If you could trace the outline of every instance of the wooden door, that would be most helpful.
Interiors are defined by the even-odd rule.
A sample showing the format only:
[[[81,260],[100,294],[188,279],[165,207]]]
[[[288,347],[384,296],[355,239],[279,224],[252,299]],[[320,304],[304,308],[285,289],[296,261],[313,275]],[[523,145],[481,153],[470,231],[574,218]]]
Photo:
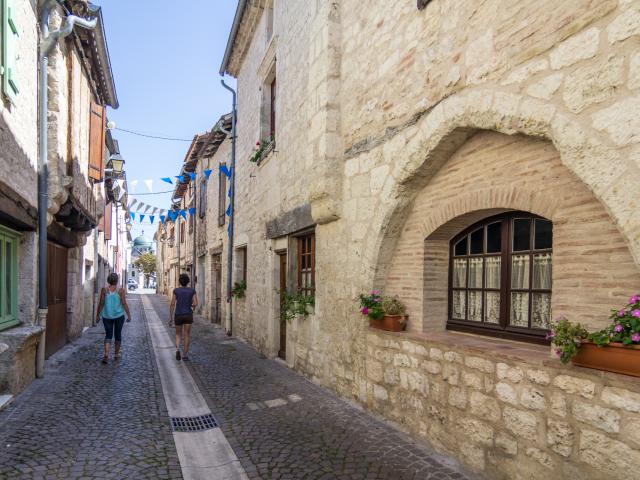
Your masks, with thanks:
[[[66,304],[67,302],[67,263],[68,249],[52,242],[48,242],[47,261],[47,290],[48,312],[46,328],[45,345],[45,356],[48,358],[66,344],[67,340]]]
[[[212,290],[214,299],[213,306],[213,313],[212,317],[214,322],[217,324],[221,324],[221,301],[222,291],[221,262],[221,255],[212,255],[212,274],[213,288]]]
[[[280,338],[278,356],[286,361],[286,332],[287,322],[282,312],[282,308],[284,301],[284,297],[287,287],[287,257],[286,253],[279,254],[279,272],[280,280],[279,284],[280,298]]]

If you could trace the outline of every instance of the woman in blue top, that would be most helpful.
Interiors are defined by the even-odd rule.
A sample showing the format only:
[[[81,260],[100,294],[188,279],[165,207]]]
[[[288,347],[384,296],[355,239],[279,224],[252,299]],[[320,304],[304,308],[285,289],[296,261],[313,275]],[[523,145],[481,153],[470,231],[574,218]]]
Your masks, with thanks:
[[[197,305],[197,297],[195,289],[187,287],[190,281],[189,275],[184,274],[179,275],[179,288],[174,289],[170,306],[170,327],[174,318],[176,333],[176,360],[180,360],[189,361],[188,353],[189,351],[191,325],[193,322],[193,310]],[[183,340],[183,354],[180,350],[181,336]]]
[[[111,341],[113,337],[115,328],[115,342],[114,357],[116,360],[120,358],[121,340],[121,335],[126,313],[127,321],[130,321],[131,317],[128,305],[126,301],[125,290],[117,287],[119,276],[115,273],[110,273],[107,279],[108,286],[101,290],[97,313],[98,322],[101,318],[105,329],[104,353],[102,363],[107,364],[109,355]]]

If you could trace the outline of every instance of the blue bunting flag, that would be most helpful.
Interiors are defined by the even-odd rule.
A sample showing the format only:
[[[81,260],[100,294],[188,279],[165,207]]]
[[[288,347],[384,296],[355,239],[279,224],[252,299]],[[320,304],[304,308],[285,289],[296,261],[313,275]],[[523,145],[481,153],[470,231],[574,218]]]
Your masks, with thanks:
[[[222,164],[222,165],[219,166],[220,173],[221,171],[226,177],[230,179],[231,177],[231,172],[228,168],[227,166]]]

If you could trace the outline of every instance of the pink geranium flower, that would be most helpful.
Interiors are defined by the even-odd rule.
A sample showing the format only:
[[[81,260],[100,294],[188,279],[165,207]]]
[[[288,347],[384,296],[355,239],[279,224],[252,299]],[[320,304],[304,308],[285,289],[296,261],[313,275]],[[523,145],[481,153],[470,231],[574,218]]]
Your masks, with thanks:
[[[616,324],[614,328],[614,331],[618,333],[622,331],[623,329],[622,325],[618,324]]]
[[[623,317],[625,315],[625,311],[623,310],[619,310],[617,313],[618,317]]]
[[[637,295],[632,295],[629,299],[629,304],[633,304],[637,303],[640,299],[640,295],[636,294]]]
[[[640,318],[640,309],[635,309],[631,311],[631,314],[633,317]]]
[[[634,342],[640,342],[640,334],[638,333],[634,333],[633,335],[632,333],[631,340]]]
[[[368,315],[369,311],[370,310],[366,307],[363,307],[361,310],[362,314],[364,315]]]
[[[379,295],[380,293],[380,291],[378,290],[373,290],[369,293],[372,295]]]

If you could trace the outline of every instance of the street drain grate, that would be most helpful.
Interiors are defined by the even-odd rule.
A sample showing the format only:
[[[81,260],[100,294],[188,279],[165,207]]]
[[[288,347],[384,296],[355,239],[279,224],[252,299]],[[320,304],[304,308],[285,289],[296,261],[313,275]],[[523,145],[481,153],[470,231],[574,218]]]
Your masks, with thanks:
[[[171,417],[171,423],[173,431],[178,432],[194,432],[206,430],[218,427],[218,425],[213,415],[209,414],[193,417]]]

